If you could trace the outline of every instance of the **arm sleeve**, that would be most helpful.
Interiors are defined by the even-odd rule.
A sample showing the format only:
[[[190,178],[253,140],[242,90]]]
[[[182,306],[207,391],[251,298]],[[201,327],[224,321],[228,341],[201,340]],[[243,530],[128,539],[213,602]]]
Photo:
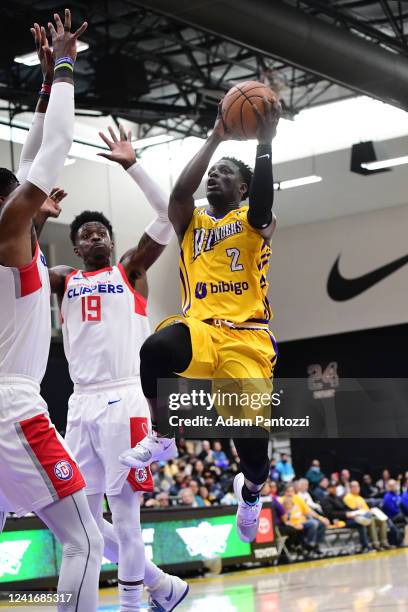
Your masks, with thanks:
[[[143,168],[139,163],[134,163],[127,171],[128,173],[138,185],[146,197],[149,203],[158,215],[146,228],[145,232],[156,242],[162,245],[167,245],[170,241],[174,233],[173,227],[168,218],[168,207],[169,199],[157,184]]]
[[[19,168],[16,176],[20,183],[22,183],[26,180],[32,164],[41,146],[43,136],[43,132],[45,113],[34,112],[34,115],[31,126],[26,139],[21,154]]]
[[[44,123],[43,137],[41,146],[28,174],[27,180],[40,189],[48,196],[55,185],[62,169],[67,155],[71,147],[73,139],[74,121],[74,88],[72,84],[67,82],[56,82],[53,86]]]
[[[263,229],[269,226],[272,221],[272,208],[274,197],[274,185],[272,167],[272,148],[270,144],[257,146],[256,160],[255,165],[254,174],[250,185],[248,219],[250,225],[256,229]]]

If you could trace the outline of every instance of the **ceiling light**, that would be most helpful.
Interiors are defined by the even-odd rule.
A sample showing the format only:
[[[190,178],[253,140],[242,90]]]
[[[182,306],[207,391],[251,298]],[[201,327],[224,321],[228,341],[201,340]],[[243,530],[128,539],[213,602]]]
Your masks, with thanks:
[[[396,166],[403,165],[408,163],[408,155],[381,161],[373,161],[360,164],[363,168],[371,172],[390,168]]]
[[[315,183],[322,181],[322,177],[317,175],[311,175],[299,178],[286,180],[274,183],[274,188],[276,191],[288,189],[302,186]]]
[[[378,159],[383,159],[387,156],[383,143],[375,142],[370,140],[368,141],[360,142],[352,145],[351,153],[350,170],[352,172],[366,176],[372,174],[387,171],[390,169],[385,166],[378,168],[367,168],[367,164],[376,163]]]
[[[40,64],[37,53],[35,52],[30,53],[14,57],[14,61],[17,63],[20,63],[31,67]],[[77,41],[77,53],[87,50],[90,45],[82,41]]]

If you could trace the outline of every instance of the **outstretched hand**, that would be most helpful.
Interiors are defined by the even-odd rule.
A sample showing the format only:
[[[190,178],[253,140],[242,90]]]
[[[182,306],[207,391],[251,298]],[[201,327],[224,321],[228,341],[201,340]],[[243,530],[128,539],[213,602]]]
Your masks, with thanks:
[[[102,132],[99,132],[99,135],[103,141],[108,147],[110,149],[110,153],[100,152],[97,155],[119,164],[126,170],[137,161],[135,152],[131,143],[131,131],[129,131],[127,135],[122,125],[119,129],[119,141],[113,129],[110,127],[108,128],[112,141]]]
[[[52,37],[52,41],[54,60],[63,57],[69,56],[75,61],[77,53],[76,46],[77,39],[84,33],[88,25],[86,21],[73,33],[71,33],[71,14],[69,9],[65,9],[65,17],[63,25],[60,17],[56,12],[54,15],[55,27],[50,21],[47,25]]]
[[[44,202],[38,212],[41,213],[47,217],[58,218],[62,210],[60,203],[68,194],[61,188],[55,186],[52,190],[49,196]]]
[[[47,38],[45,28],[36,23],[33,26],[30,30],[33,36],[43,75],[44,82],[52,83],[54,75],[54,61],[52,49],[50,47]]]
[[[282,108],[280,102],[277,100],[270,102],[267,97],[263,97],[264,113],[260,112],[256,105],[253,105],[253,109],[258,121],[258,126],[256,135],[259,144],[270,144],[273,139],[276,135],[277,126],[282,112]]]

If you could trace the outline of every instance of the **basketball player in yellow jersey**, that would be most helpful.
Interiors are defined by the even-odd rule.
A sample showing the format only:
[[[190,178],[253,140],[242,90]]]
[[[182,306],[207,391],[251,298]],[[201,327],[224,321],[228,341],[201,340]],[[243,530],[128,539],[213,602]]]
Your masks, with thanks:
[[[264,99],[264,114],[253,107],[258,119],[258,143],[254,173],[242,162],[233,158],[222,158],[208,170],[207,189],[208,207],[195,208],[193,195],[197,190],[214,153],[220,143],[229,138],[219,113],[213,132],[203,146],[182,172],[170,196],[169,215],[181,245],[180,268],[183,316],[171,317],[160,324],[156,333],[146,340],[141,350],[141,382],[152,411],[153,433],[121,456],[122,462],[132,467],[143,467],[168,456],[172,449],[177,452],[174,440],[157,435],[159,412],[166,408],[157,400],[157,381],[161,378],[170,378],[176,374],[187,378],[265,380],[270,382],[277,357],[276,343],[267,325],[272,315],[266,294],[268,286],[266,278],[271,250],[270,243],[276,222],[272,210],[274,192],[272,170],[272,142],[280,114],[280,105]],[[234,490],[238,500],[237,528],[241,539],[248,542],[255,538],[262,504],[258,495],[267,478],[269,467],[267,436],[234,440],[239,455],[242,472],[234,480]],[[248,204],[241,204],[248,198]]]

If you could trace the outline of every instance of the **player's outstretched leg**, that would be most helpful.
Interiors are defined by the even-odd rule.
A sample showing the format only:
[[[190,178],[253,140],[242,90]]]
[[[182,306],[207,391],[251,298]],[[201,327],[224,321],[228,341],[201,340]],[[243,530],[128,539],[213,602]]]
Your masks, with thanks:
[[[96,612],[98,603],[98,590],[99,576],[103,550],[103,541],[102,536],[90,511],[84,491],[80,490],[38,511],[38,515],[54,534],[62,545],[63,552],[58,585],[58,592],[64,592],[73,593],[72,603],[65,603],[57,607],[59,612]]]
[[[268,438],[257,438],[235,439],[234,443],[239,456],[242,472],[235,477],[233,486],[235,495],[238,501],[238,507],[236,521],[238,534],[241,540],[245,542],[251,542],[255,539],[258,529],[260,515],[262,507],[262,503],[260,500],[260,492],[267,478],[269,470],[268,443]]]
[[[7,513],[5,512],[0,510],[0,533],[3,531],[7,516]]]
[[[175,373],[186,371],[192,359],[192,350],[190,333],[188,327],[181,323],[162,329],[149,337],[142,346],[140,353],[141,364],[140,369],[143,392],[148,401],[151,412],[153,434],[146,437],[133,448],[121,454],[119,460],[125,465],[132,468],[139,468],[146,467],[156,461],[164,461],[177,457],[177,449],[174,438],[164,436],[164,431],[158,432],[158,425],[160,421],[167,421],[168,408],[165,403],[161,403],[157,395],[158,380],[174,377]]]

